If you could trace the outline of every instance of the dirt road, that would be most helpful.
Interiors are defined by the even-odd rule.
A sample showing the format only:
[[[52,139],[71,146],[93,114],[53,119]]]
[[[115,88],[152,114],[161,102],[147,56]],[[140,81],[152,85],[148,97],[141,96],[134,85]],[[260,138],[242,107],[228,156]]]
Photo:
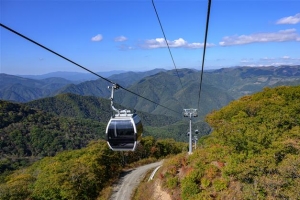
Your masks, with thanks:
[[[110,199],[111,200],[130,200],[130,198],[134,190],[138,185],[143,178],[147,171],[148,171],[162,165],[163,160],[159,162],[153,163],[139,167],[137,168],[123,173],[117,185],[114,186],[113,193]]]

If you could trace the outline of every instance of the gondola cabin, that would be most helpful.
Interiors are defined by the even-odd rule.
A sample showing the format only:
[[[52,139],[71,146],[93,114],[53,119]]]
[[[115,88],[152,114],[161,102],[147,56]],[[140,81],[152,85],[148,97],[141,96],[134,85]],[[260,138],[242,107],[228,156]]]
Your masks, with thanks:
[[[120,112],[120,113],[113,116],[110,120],[107,126],[106,131],[107,142],[109,147],[113,150],[116,151],[134,151],[136,148],[138,143],[141,139],[143,130],[143,126],[142,125],[141,120],[137,114],[129,114],[126,112],[124,113]]]

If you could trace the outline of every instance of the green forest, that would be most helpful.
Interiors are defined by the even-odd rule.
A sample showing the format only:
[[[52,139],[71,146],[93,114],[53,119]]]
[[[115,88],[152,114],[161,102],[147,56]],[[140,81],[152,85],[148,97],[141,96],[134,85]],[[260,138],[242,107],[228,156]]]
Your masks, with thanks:
[[[89,142],[105,138],[105,129],[111,115],[110,102],[101,98],[91,97],[87,97],[71,94],[62,94],[55,97],[46,98],[22,104],[14,103],[0,100],[0,154],[1,158],[0,163],[0,173],[5,174],[20,167],[27,166],[46,156],[54,156],[59,152],[66,150],[80,149],[87,146]],[[144,131],[144,136],[152,136],[157,139],[173,138],[177,141],[187,141],[186,131],[187,129],[187,122],[177,120],[171,117],[166,117],[159,115],[147,114],[143,112],[138,112],[139,116],[143,119]],[[203,128],[199,135],[204,135],[209,133],[210,129],[208,125],[199,121],[194,125]]]
[[[231,103],[227,106],[217,111],[213,112],[206,117],[207,122],[212,126],[213,131],[210,135],[202,137],[199,141],[198,147],[190,157],[184,152],[169,159],[164,162],[164,167],[159,170],[160,175],[159,178],[165,190],[172,195],[172,199],[293,199],[300,199],[300,159],[299,155],[300,151],[300,86],[292,87],[283,86],[272,89],[266,88],[261,92],[249,96],[245,96]],[[138,192],[137,199],[144,199],[152,193],[149,183],[143,183]]]
[[[91,120],[90,119],[58,117],[50,113],[30,108],[30,107],[5,101],[0,101],[0,154],[1,158],[0,163],[0,173],[9,170],[13,170],[19,167],[28,165],[45,156],[53,156],[58,152],[65,150],[79,149],[86,146],[90,141],[104,138],[104,132],[106,124]]]
[[[136,166],[152,162],[171,154],[176,154],[187,150],[187,144],[176,142],[173,140],[156,140],[152,137],[146,137],[142,139],[136,151],[132,152],[115,152],[109,149],[105,141],[101,140],[92,142],[85,148],[77,150],[62,152],[53,157],[46,157],[36,162],[31,166],[17,170],[5,177],[3,182],[0,186],[0,199],[65,199],[108,199],[112,183],[116,180],[124,167]]]

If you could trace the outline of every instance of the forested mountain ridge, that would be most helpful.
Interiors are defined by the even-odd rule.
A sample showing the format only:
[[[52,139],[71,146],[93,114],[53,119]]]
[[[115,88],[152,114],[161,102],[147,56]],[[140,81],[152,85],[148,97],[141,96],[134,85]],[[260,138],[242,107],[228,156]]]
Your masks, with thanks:
[[[283,86],[270,89],[272,88],[266,88],[261,92],[249,96],[245,96],[233,102],[219,110],[213,112],[207,116],[207,121],[213,127],[213,132],[209,135],[200,139],[197,149],[189,157],[185,154],[181,154],[167,160],[158,173],[164,189],[169,192],[173,199],[284,199],[300,199],[300,193],[298,189],[300,185],[300,148],[299,144],[300,140],[300,86]],[[140,189],[140,200],[153,194],[153,190],[147,189],[151,183],[145,183]]]
[[[295,66],[265,67],[241,67],[227,68],[211,71],[205,71],[203,77],[202,91],[200,95],[199,116],[203,118],[208,113],[213,110],[218,109],[226,105],[231,101],[245,95],[260,91],[265,87],[272,87],[282,85],[297,85],[300,81],[300,65]],[[182,69],[165,71],[161,69],[157,69],[146,72],[127,72],[109,77],[115,82],[137,93],[165,106],[167,106],[174,110],[180,110],[191,107],[198,108],[200,77],[201,75],[199,71],[190,69]],[[74,84],[59,86],[53,86],[50,93],[49,87],[45,88],[37,87],[33,88],[26,85],[10,85],[10,88],[0,89],[0,98],[16,101],[26,102],[33,99],[56,95],[62,93],[72,93],[87,96],[93,96],[107,98],[110,96],[110,90],[106,87],[111,84],[101,79],[91,81],[83,82],[79,84]],[[125,91],[118,90],[115,96],[116,102],[126,107],[134,108],[134,109],[155,114],[174,116],[174,113]],[[178,80],[177,71],[180,78]]]
[[[4,169],[16,168],[20,165],[26,165],[26,163],[30,163],[41,157],[54,155],[58,152],[65,150],[79,149],[85,146],[92,140],[96,140],[104,137],[106,124],[87,119],[59,117],[43,111],[30,108],[30,107],[19,104],[4,101],[0,101],[0,172],[2,173]]]
[[[143,72],[135,72],[131,71],[118,74],[116,74],[109,76],[109,79],[115,81],[115,82],[120,84],[125,87],[127,87],[140,80],[145,77],[154,75],[160,72],[166,71],[168,70],[162,69],[154,69],[152,70],[151,70]]]
[[[50,97],[32,101],[24,104],[30,107],[42,110],[48,112],[53,113],[59,116],[68,117],[74,117],[79,118],[90,119],[98,121],[98,122],[107,123],[112,115],[111,102],[109,99],[105,99],[93,96],[83,96],[67,93],[69,94],[60,94],[54,97]],[[163,126],[167,125],[172,124],[180,120],[180,118],[171,117],[167,116],[159,115],[155,115],[143,112],[137,111],[137,113],[141,118],[144,126]],[[125,109],[124,107],[116,104],[115,107],[119,109]]]
[[[282,66],[276,67],[272,66],[264,67],[242,67],[224,68],[210,72],[204,74],[203,78],[203,82],[209,84],[213,85],[228,92],[228,94],[236,99],[242,96],[252,94],[252,93],[261,91],[265,87],[274,87],[282,85],[295,85],[300,79],[300,65],[296,65],[292,66]]]
[[[176,71],[174,70],[163,72],[144,78],[137,83],[129,87],[128,89],[138,94],[170,108],[173,110],[181,112],[185,108],[198,108],[200,73],[195,70],[187,69],[180,69]],[[201,103],[199,113],[199,119],[212,110],[220,108],[234,99],[231,96],[227,95],[226,92],[215,87],[204,83],[202,87],[201,98]],[[121,90],[115,96],[116,102],[124,106],[132,107],[138,110],[156,114],[162,114],[172,116],[182,117],[182,115],[171,111],[131,94],[127,94],[126,92]],[[180,80],[177,75],[177,71],[180,78]]]
[[[55,95],[63,93],[71,93],[86,96],[90,96],[92,95],[97,97],[101,97],[105,98],[110,96],[110,91],[107,86],[111,86],[111,83],[107,82],[107,81],[100,78],[96,79],[98,80],[93,80],[87,81],[77,84],[75,84],[67,85],[59,90],[55,93],[52,95]],[[123,86],[124,87],[126,87],[143,78],[147,76],[149,76],[165,70],[162,69],[155,69],[150,71],[142,72],[126,72],[118,74],[115,74],[107,78],[110,80]]]
[[[300,66],[281,66],[279,67],[244,67],[228,68],[217,70],[210,72],[204,72],[202,91],[200,95],[201,99],[199,107],[199,119],[213,110],[218,109],[226,105],[232,100],[248,94],[259,91],[266,87],[278,86],[283,84],[292,85],[300,81]],[[197,108],[199,97],[200,75],[200,71],[189,69],[177,69],[179,70],[159,71],[150,71],[152,75],[143,77],[146,73],[138,79],[141,79],[127,88],[137,93],[162,105],[166,105],[174,110],[179,110],[190,107]],[[138,97],[120,89],[115,95],[115,101],[123,106],[150,113],[180,117],[179,115]],[[100,97],[108,97],[110,92],[107,88],[107,82],[100,79],[95,81],[85,82],[78,85],[69,86],[56,93],[69,92],[84,95],[94,95]],[[138,80],[135,75],[131,75],[132,71],[123,74],[113,75],[120,81],[131,80]],[[130,79],[121,79],[124,74],[129,74]]]
[[[0,73],[0,99],[20,102],[24,102],[44,97],[52,95],[52,93],[64,86],[70,84],[72,82],[62,78],[48,78],[41,80],[37,80],[26,78]]]
[[[93,95],[99,97],[107,97],[110,95],[110,91],[106,88],[111,84],[106,81],[92,74],[85,74],[73,72],[59,72],[36,76],[17,76],[0,73],[0,99],[13,101],[20,102],[27,102],[33,100],[50,96],[54,96],[61,93],[71,93],[88,96]],[[107,78],[125,87],[132,84],[137,81],[147,76],[152,75],[161,71],[166,71],[163,69],[155,69],[150,71],[142,72],[123,72],[119,74],[105,73],[97,73],[106,75],[113,74]],[[83,79],[92,79],[79,82],[81,75]],[[54,77],[50,77],[51,74]],[[64,78],[69,78],[69,80]]]
[[[60,94],[66,93],[70,93],[85,96],[93,96],[107,98],[109,97],[111,92],[110,91],[108,88],[111,84],[106,81],[102,79],[99,79],[95,80],[87,81],[77,84],[73,84],[67,85],[61,88],[51,95],[54,96]]]
[[[110,100],[106,99],[99,98],[92,96],[83,96],[72,94],[61,94],[54,97],[50,97],[37,100],[26,103],[24,104],[30,107],[52,113],[58,116],[67,117],[71,117],[89,119],[104,123],[108,123],[112,113],[110,102]],[[152,136],[157,139],[158,138],[172,138],[178,141],[187,141],[187,135],[188,123],[186,118],[182,119],[182,117],[174,117],[163,115],[156,115],[140,111],[136,111],[142,121],[144,128],[143,136]],[[199,129],[199,137],[210,133],[210,128],[207,123],[201,121],[193,123],[193,129]],[[114,106],[119,109],[125,109],[124,107],[117,104]]]
[[[61,78],[53,77],[46,78],[41,80],[37,80],[26,78],[21,77],[17,76],[0,73],[0,88],[4,88],[8,86],[10,86],[14,84],[20,84],[24,86],[31,87],[43,88],[50,89],[54,86],[55,90],[63,85],[64,85],[72,83],[71,81]]]
[[[35,114],[37,111],[28,107],[22,106],[20,104],[16,104],[6,101],[4,101],[0,100],[0,128],[4,128],[11,124],[12,123],[16,123],[22,120],[31,114]]]

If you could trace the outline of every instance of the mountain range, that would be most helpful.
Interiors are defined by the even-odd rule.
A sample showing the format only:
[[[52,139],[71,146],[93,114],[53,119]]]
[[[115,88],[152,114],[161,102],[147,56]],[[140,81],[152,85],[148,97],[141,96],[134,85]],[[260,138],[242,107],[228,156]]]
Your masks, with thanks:
[[[297,85],[300,81],[300,65],[297,66],[263,67],[241,67],[225,68],[212,71],[204,71],[203,80],[201,87],[201,93],[199,93],[201,71],[190,69],[169,70],[159,69],[143,72],[127,72],[111,75],[108,79],[122,86],[127,89],[148,99],[154,102],[148,101],[124,90],[118,90],[115,94],[115,102],[125,107],[149,113],[167,115],[179,118],[183,108],[198,108],[200,117],[202,117],[213,110],[218,109],[226,105],[233,100],[259,91],[266,87],[272,87],[282,85]],[[102,79],[92,80],[76,83],[66,79],[55,77],[39,80],[20,77],[4,74],[0,74],[0,99],[21,102],[27,102],[45,97],[49,97],[64,93],[71,93],[86,96],[93,96],[105,98],[109,98],[110,90],[106,87],[111,84]],[[160,105],[166,106],[171,109],[166,109]],[[176,114],[172,110],[178,111]]]
[[[111,84],[104,80],[99,78],[94,80],[91,76],[97,77],[91,74],[87,77],[85,73],[69,72],[56,72],[47,74],[38,76],[39,75],[31,75],[17,76],[1,73],[0,74],[0,99],[13,101],[18,102],[26,102],[37,99],[52,96],[63,93],[71,93],[88,96],[93,95],[100,97],[107,97],[110,95],[110,91],[106,88]],[[111,76],[107,78],[125,87],[126,87],[143,78],[154,74],[161,71],[166,71],[163,69],[155,69],[150,71],[142,72],[126,72],[119,74],[112,74],[117,71],[110,71]],[[82,78],[88,81],[80,81],[82,75]],[[50,77],[52,75],[55,77]]]

